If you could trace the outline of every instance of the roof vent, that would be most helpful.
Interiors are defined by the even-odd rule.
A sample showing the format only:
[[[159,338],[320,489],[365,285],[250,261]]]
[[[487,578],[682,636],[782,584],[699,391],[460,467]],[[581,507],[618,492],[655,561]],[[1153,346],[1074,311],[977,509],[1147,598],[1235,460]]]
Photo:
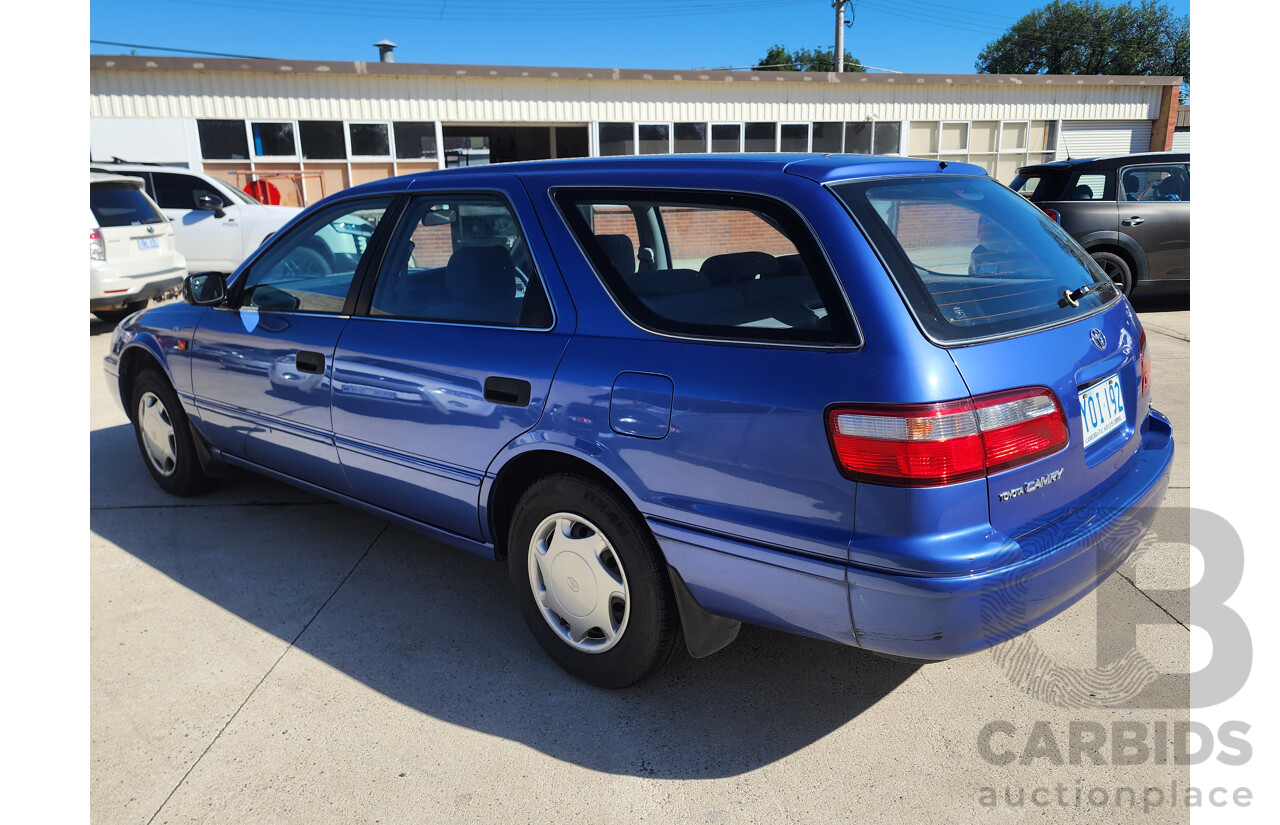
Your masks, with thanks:
[[[394,56],[393,52],[397,45],[385,39],[374,44],[379,50],[380,62],[385,63],[394,63]]]

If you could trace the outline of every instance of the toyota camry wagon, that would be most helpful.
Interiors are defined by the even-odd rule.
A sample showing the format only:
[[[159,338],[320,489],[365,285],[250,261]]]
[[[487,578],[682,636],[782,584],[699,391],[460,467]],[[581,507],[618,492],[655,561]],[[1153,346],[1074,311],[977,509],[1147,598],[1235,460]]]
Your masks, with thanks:
[[[175,495],[196,495],[231,466],[249,469],[362,509],[453,546],[505,562],[525,622],[547,654],[570,673],[596,685],[621,688],[651,676],[683,648],[700,658],[731,644],[743,621],[913,660],[939,660],[991,647],[1052,618],[1088,593],[1117,568],[1140,541],[1166,488],[1173,451],[1170,422],[1152,408],[1146,335],[1129,304],[1086,253],[1040,210],[972,165],[920,160],[845,156],[764,155],[571,160],[466,168],[389,179],[348,189],[307,209],[231,275],[195,273],[178,302],[130,316],[117,328],[105,366],[108,380],[134,424],[142,460],[159,486]]]

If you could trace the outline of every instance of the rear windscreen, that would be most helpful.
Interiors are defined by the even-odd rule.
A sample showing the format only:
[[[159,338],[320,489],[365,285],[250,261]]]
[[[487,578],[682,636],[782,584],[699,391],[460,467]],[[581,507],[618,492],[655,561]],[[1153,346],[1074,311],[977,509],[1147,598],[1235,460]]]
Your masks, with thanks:
[[[100,227],[113,227],[160,223],[166,220],[152,205],[141,191],[127,184],[95,184],[90,188],[90,204],[91,210]]]
[[[990,337],[1014,334],[1037,327],[1069,321],[1116,300],[1119,294],[1088,256],[1061,228],[1012,190],[991,179],[935,176],[842,183],[832,187],[853,213],[885,259],[901,291],[927,333],[940,343],[959,343]]]

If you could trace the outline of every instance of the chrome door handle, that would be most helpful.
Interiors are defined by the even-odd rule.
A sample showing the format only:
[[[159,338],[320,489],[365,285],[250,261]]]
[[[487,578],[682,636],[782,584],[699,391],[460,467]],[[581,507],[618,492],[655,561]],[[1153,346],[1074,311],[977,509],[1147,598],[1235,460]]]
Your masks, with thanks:
[[[1137,216],[1130,217],[1132,218],[1122,220],[1121,223],[1126,226],[1136,226],[1145,222],[1144,218]]]

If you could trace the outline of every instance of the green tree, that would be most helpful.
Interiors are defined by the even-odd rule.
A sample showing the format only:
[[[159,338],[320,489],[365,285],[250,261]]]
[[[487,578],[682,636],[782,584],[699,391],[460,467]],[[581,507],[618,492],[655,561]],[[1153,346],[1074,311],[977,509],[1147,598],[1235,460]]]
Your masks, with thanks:
[[[775,43],[756,65],[754,71],[794,71],[835,72],[834,49],[799,49],[791,52],[781,45]],[[866,68],[846,50],[844,56],[844,72],[866,72]]]
[[[1051,4],[1026,14],[998,39],[988,44],[979,54],[974,67],[981,73],[1019,74],[1093,74],[1182,76],[1189,84],[1190,16],[1176,17],[1168,6],[1154,0],[1110,6],[1096,0],[1084,2],[1054,0]]]

